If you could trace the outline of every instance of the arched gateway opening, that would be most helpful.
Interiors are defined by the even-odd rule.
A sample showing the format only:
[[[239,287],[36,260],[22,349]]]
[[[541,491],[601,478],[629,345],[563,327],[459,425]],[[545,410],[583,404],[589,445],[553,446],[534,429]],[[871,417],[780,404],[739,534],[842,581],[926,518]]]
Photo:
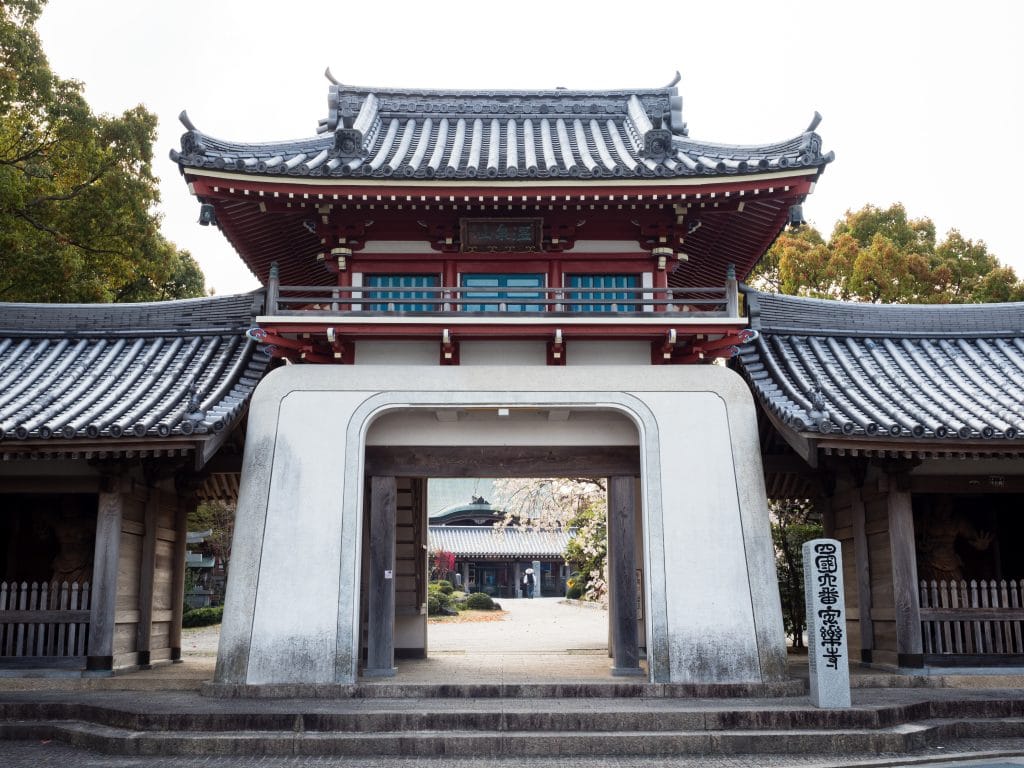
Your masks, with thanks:
[[[634,369],[630,367],[480,367],[294,366],[275,370],[260,383],[251,407],[226,608],[215,681],[222,684],[353,684],[359,680],[365,625],[367,657],[364,673],[389,674],[397,639],[423,618],[398,621],[395,562],[399,480],[465,472],[480,475],[587,473],[611,478],[612,647],[616,669],[635,673],[641,639],[647,650],[650,681],[672,683],[763,682],[780,679],[785,672],[785,650],[753,403],[739,376],[719,366]],[[360,591],[366,584],[366,622],[362,621]],[[643,593],[642,624],[636,619],[639,593]]]
[[[642,603],[644,572],[640,445],[639,428],[624,410],[589,403],[537,402],[519,405],[425,406],[385,410],[367,431],[364,464],[365,483],[360,617],[364,676],[391,676],[404,659],[422,659],[428,656],[427,586],[428,556],[426,489],[429,478],[583,476],[607,478],[609,508],[609,644],[613,675],[643,675],[645,625]],[[490,534],[497,545],[504,539],[501,530]]]

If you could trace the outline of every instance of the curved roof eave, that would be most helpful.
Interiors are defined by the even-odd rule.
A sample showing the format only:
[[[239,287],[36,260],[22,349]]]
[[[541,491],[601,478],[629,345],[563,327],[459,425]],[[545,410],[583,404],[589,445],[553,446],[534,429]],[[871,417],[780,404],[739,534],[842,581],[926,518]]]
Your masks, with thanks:
[[[791,297],[747,291],[751,327],[759,331],[758,339],[742,348],[737,363],[768,416],[792,447],[808,460],[814,451],[851,451],[872,455],[1024,455],[1024,303],[981,305],[877,305]]]
[[[0,453],[15,458],[101,458],[105,456],[194,454],[197,467],[208,460],[245,413],[254,388],[270,361],[245,334],[262,305],[262,291],[240,295],[179,301],[116,305],[68,305],[0,304]]]
[[[328,75],[332,83],[328,96],[329,115],[318,124],[318,135],[294,140],[250,143],[221,140],[199,131],[184,111],[179,117],[187,130],[171,157],[182,169],[215,169],[268,177],[408,179],[485,179],[590,180],[707,177],[753,174],[789,168],[824,168],[834,157],[822,151],[820,136],[814,130],[821,118],[817,113],[808,128],[787,141],[764,144],[734,145],[692,140],[682,119],[682,101],[673,83],[666,88],[601,91],[544,90],[464,91],[362,88],[340,84]]]

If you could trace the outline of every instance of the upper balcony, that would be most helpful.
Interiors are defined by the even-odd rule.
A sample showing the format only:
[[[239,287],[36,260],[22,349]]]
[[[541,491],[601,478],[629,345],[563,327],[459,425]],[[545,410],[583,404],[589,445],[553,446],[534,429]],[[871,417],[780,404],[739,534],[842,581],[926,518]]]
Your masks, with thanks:
[[[591,322],[610,319],[649,319],[660,323],[667,320],[700,322],[728,319],[730,325],[740,318],[737,282],[734,278],[721,287],[548,287],[507,285],[441,286],[280,286],[273,277],[268,285],[267,314],[272,317],[368,320],[370,316],[377,318],[398,318],[409,323],[434,322],[440,319],[485,321],[505,319],[521,322],[530,319]]]
[[[547,341],[549,364],[563,364],[565,345],[576,340],[613,340],[651,343],[651,362],[697,362],[718,357],[731,357],[752,334],[742,316],[737,280],[730,275],[723,286],[687,287],[636,285],[649,280],[636,275],[575,275],[564,278],[570,285],[547,287],[545,274],[488,273],[459,275],[460,285],[440,285],[435,275],[359,275],[359,285],[281,286],[273,270],[267,288],[266,314],[259,317],[249,335],[268,346],[268,353],[297,362],[351,362],[357,343],[368,343],[375,339],[408,340],[435,339],[441,346],[441,363],[458,362],[458,342],[507,339]]]

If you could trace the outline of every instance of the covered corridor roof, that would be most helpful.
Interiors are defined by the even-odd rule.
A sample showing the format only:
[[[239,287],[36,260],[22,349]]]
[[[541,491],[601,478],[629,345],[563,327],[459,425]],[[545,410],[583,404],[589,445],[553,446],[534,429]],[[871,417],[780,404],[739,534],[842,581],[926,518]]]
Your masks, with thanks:
[[[269,360],[245,334],[262,304],[262,292],[159,303],[74,305],[0,304],[0,453],[8,458],[95,457],[130,455],[180,455],[196,451],[198,464],[205,461],[242,414]]]
[[[746,296],[751,325],[760,336],[740,350],[739,366],[770,419],[796,451],[809,459],[817,447],[829,452],[928,455],[1000,455],[1024,452],[1024,304],[950,305],[876,305],[801,298],[750,291]]]

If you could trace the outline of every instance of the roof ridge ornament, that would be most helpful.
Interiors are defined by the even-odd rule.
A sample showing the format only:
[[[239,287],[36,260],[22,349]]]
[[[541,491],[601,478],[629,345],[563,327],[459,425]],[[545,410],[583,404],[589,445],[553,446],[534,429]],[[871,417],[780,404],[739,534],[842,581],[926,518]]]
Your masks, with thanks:
[[[338,112],[338,121],[335,130],[334,152],[335,156],[348,160],[366,157],[367,145],[371,143],[379,122],[379,99],[371,92],[363,101],[357,115],[353,115],[350,110],[343,107]]]
[[[182,110],[178,117],[180,121],[186,129],[186,133],[181,136],[180,143],[183,154],[196,155],[200,155],[205,154],[206,146],[202,138],[202,135],[195,126],[187,114],[187,110]]]
[[[634,94],[629,99],[627,105],[627,125],[631,129],[628,134],[635,144],[635,148],[643,157],[655,160],[663,159],[672,152],[672,131],[655,126],[650,116],[639,98]],[[659,124],[663,120],[659,117]]]

